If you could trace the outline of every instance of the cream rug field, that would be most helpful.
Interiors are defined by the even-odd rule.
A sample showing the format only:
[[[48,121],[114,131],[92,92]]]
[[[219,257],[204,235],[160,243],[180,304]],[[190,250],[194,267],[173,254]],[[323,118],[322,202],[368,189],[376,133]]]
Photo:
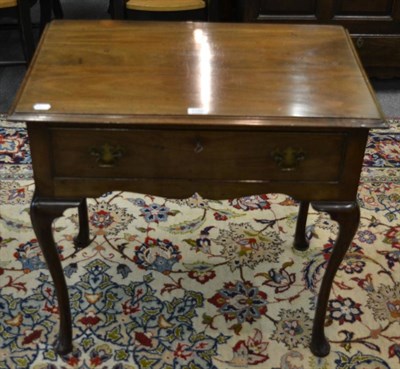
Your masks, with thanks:
[[[88,201],[92,243],[82,251],[75,250],[72,242],[77,230],[77,213],[71,209],[54,223],[54,230],[69,287],[74,325],[74,352],[64,357],[56,356],[52,345],[58,331],[58,310],[52,283],[30,224],[29,205],[34,188],[30,162],[29,145],[24,124],[12,124],[2,120],[0,127],[0,368],[14,368],[207,369],[253,368],[258,369],[397,369],[400,365],[400,120],[391,120],[389,130],[372,132],[365,158],[365,164],[359,189],[361,223],[351,248],[336,277],[330,299],[326,321],[326,333],[332,348],[330,355],[322,360],[313,356],[308,348],[317,292],[337,233],[337,225],[326,215],[312,211],[308,221],[309,250],[303,253],[293,250],[292,241],[298,208],[295,201],[283,194],[270,194],[220,201],[206,200],[196,193],[189,199],[172,200],[144,194],[114,192]]]

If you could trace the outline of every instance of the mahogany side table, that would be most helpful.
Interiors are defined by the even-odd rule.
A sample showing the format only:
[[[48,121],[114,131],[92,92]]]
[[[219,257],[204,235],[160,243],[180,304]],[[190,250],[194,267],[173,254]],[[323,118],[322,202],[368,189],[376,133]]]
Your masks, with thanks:
[[[308,248],[304,235],[309,202],[318,211],[325,211],[339,223],[339,234],[320,288],[310,347],[316,356],[328,355],[330,348],[324,333],[324,321],[332,281],[358,227],[359,213],[356,197],[365,146],[370,127],[384,127],[382,114],[346,31],[336,26],[188,23],[157,23],[113,21],[54,21],[47,27],[11,112],[10,120],[27,122],[31,148],[36,189],[31,208],[32,223],[55,285],[60,311],[59,353],[66,353],[72,350],[72,326],[67,287],[51,230],[52,221],[70,207],[79,207],[80,230],[75,242],[82,247],[89,243],[86,198],[99,196],[107,191],[120,190],[153,194],[173,198],[188,197],[197,191],[207,198],[222,199],[272,192],[286,193],[301,202],[294,244],[299,251]]]

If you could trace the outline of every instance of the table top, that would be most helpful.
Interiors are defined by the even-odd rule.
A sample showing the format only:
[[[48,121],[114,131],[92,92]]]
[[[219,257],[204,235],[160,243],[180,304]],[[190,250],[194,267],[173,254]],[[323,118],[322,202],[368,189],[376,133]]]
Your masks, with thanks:
[[[179,121],[203,124],[247,124],[271,126],[287,125],[312,126],[376,127],[382,123],[382,114],[346,31],[339,26],[309,25],[232,24],[180,22],[84,21],[56,21],[49,23],[11,112],[11,120],[62,122],[129,123],[168,124]]]

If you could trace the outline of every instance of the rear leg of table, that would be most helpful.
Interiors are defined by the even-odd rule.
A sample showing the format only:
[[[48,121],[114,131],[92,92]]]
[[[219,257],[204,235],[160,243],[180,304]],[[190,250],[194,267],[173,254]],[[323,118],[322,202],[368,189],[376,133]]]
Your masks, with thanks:
[[[306,251],[309,247],[309,242],[306,237],[306,225],[309,207],[310,202],[306,201],[301,201],[300,204],[295,234],[294,239],[294,249],[301,251]]]
[[[83,199],[80,204],[78,208],[79,224],[79,231],[78,235],[74,238],[74,242],[75,246],[79,249],[82,249],[89,245],[91,241],[90,238],[89,229],[88,212],[86,199]]]

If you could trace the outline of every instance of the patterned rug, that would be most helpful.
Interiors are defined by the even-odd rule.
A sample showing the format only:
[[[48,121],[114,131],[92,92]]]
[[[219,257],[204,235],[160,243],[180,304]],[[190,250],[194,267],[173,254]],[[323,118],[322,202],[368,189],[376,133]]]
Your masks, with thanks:
[[[298,208],[292,198],[279,194],[260,195],[222,201],[210,201],[196,194],[187,199],[175,200],[133,193],[112,192],[88,202],[92,242],[85,250],[75,250],[72,241],[77,231],[77,212],[70,209],[54,223],[54,230],[68,283],[74,323],[74,352],[63,357],[56,355],[52,346],[58,331],[58,309],[51,281],[29,221],[29,204],[34,187],[28,142],[24,124],[10,124],[3,120],[0,124],[0,368],[57,369],[61,368],[160,369],[224,369],[243,368],[266,369],[396,369],[400,364],[400,120],[390,120],[390,129],[371,132],[359,192],[361,208],[361,224],[350,250],[337,275],[330,298],[326,322],[326,333],[332,348],[330,355],[322,359],[312,356],[308,348],[317,293],[338,229],[326,214],[310,213],[307,230],[311,245],[307,252],[298,252],[291,247]]]

